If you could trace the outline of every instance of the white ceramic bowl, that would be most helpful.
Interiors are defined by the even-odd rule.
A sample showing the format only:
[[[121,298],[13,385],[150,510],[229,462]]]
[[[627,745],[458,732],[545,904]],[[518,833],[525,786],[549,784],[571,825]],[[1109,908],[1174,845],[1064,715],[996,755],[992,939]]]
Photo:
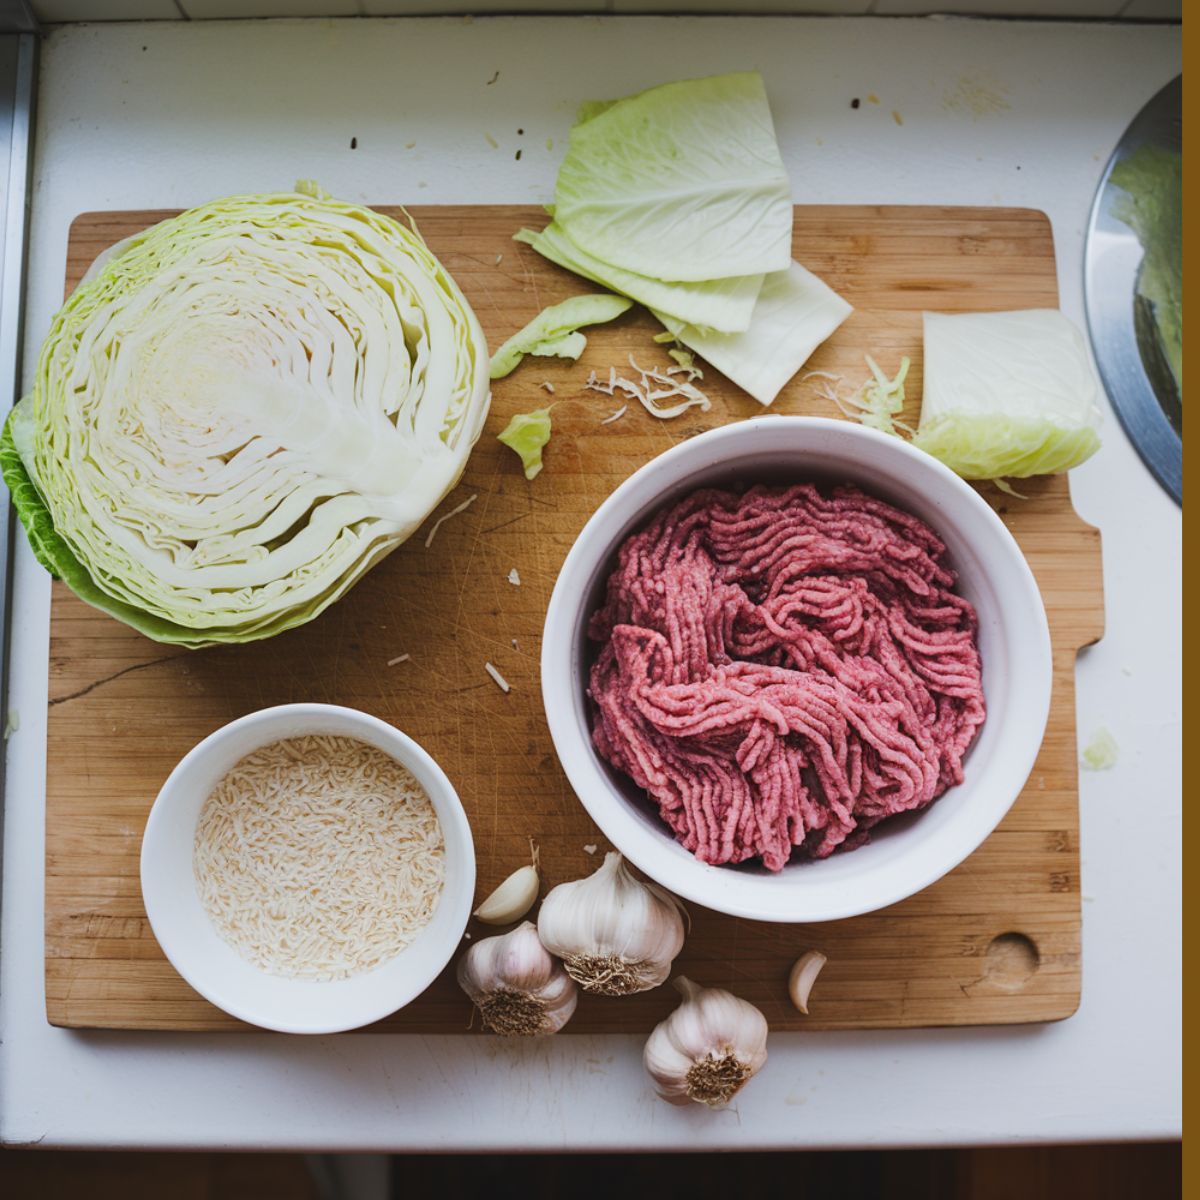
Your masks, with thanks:
[[[1042,740],[1049,708],[1052,660],[1048,627],[1038,587],[1017,544],[994,512],[972,488],[933,458],[901,441],[848,421],[766,415],[716,429],[675,446],[638,470],[607,499],[586,524],[562,566],[550,603],[544,630],[541,667],[544,703],[554,744],[572,786],[606,837],[648,876],[681,896],[724,913],[765,921],[814,922],[848,917],[897,903],[939,879],[974,851],[1005,816],[1029,775]],[[591,650],[585,634],[588,617],[598,606],[620,542],[661,508],[701,486],[809,481],[852,482],[926,520],[947,544],[950,565],[959,573],[959,591],[977,607],[987,719],[964,764],[964,780],[920,813],[895,817],[876,828],[866,846],[822,860],[792,863],[775,875],[758,866],[718,867],[701,863],[679,845],[644,792],[601,760],[592,745],[586,696]]]
[[[151,810],[142,842],[140,873],[145,909],[158,942],[175,969],[201,995],[233,1016],[265,1028],[291,1033],[330,1033],[362,1026],[387,1016],[419,995],[443,969],[459,945],[471,908],[475,879],[475,860],[470,826],[455,790],[437,763],[412,739],[380,719],[349,708],[319,704],[295,704],[261,710],[229,723],[204,739],[181,760],[162,787]],[[445,847],[445,881],[431,921],[397,957],[366,973],[337,981],[298,980],[269,975],[242,957],[222,939],[201,904],[195,884],[192,861],[195,830],[202,805],[224,774],[246,754],[278,740],[314,734],[352,737],[372,745],[402,763],[427,791],[441,824]]]

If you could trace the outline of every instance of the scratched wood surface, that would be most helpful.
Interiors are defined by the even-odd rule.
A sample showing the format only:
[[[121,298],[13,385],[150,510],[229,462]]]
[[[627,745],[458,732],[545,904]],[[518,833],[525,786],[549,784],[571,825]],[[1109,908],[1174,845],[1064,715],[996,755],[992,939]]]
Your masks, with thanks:
[[[474,506],[444,525],[428,550],[421,535],[400,548],[317,621],[265,643],[192,652],[163,647],[93,610],[56,583],[52,603],[47,795],[46,988],[48,1019],[62,1026],[186,1030],[247,1028],[206,1003],[177,976],[158,948],[143,911],[137,874],[141,832],[156,791],[179,758],[199,739],[234,717],[268,705],[300,701],[338,702],[370,711],[414,735],[448,770],[470,816],[477,848],[479,897],[526,859],[529,836],[539,840],[546,887],[593,870],[607,845],[573,795],[555,757],[541,707],[538,666],[542,618],[559,565],[587,517],[621,480],[649,458],[703,429],[758,413],[758,404],[711,371],[705,376],[713,411],[659,422],[634,406],[615,424],[599,424],[619,403],[582,389],[589,371],[638,360],[666,364],[650,316],[639,309],[595,331],[579,364],[533,359],[495,386],[491,415],[462,482],[441,511],[475,492]],[[1037,576],[1048,610],[1054,647],[1054,695],[1049,730],[1027,787],[1000,828],[956,871],[915,897],[876,914],[810,928],[759,924],[693,908],[693,928],[677,967],[701,982],[729,987],[760,1005],[775,1029],[834,1029],[1049,1021],[1074,1012],[1080,993],[1079,813],[1073,670],[1077,648],[1101,636],[1103,621],[1099,536],[1073,513],[1064,477],[1026,483],[1024,501],[982,488],[1021,544]],[[857,384],[865,375],[864,350],[892,370],[903,353],[912,357],[909,417],[916,417],[921,375],[921,312],[1057,306],[1056,268],[1049,221],[1035,211],[993,208],[801,207],[796,210],[795,255],[854,304],[856,312],[808,364]],[[535,207],[414,207],[426,240],[463,287],[494,346],[543,308],[587,286],[510,239],[516,229],[543,219]],[[543,380],[555,385],[554,433],[542,474],[530,484],[495,436],[512,414],[547,403]],[[646,1031],[672,1007],[672,991],[665,988],[627,999],[584,998],[568,1031]],[[83,214],[72,227],[66,276],[69,291],[98,252],[168,213]],[[381,1024],[395,1031],[458,1032],[468,1028],[469,1007],[447,972],[418,1000]],[[830,956],[806,1019],[789,1007],[783,984],[796,954],[812,946]],[[839,415],[810,382],[796,379],[775,403],[778,412]],[[513,685],[506,696],[483,673],[489,659]]]

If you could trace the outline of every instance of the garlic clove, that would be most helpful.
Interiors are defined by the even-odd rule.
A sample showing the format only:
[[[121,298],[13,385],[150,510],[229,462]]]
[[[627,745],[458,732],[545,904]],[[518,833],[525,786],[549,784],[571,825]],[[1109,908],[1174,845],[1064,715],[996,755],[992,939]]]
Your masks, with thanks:
[[[767,1021],[758,1008],[722,989],[703,989],[684,976],[674,981],[684,998],[679,1007],[654,1029],[644,1048],[644,1063],[662,1098],[675,1105],[699,1102],[715,1108],[724,1106],[766,1062]]]
[[[681,902],[656,884],[638,879],[629,871],[620,852],[608,852],[601,866],[590,876],[558,885],[544,898],[538,918],[538,932],[547,950],[561,958],[567,971],[586,991],[608,995],[629,995],[663,984],[683,944],[686,911]]]
[[[540,884],[538,869],[539,861],[539,850],[531,838],[530,842],[532,861],[511,874],[482,902],[473,915],[485,924],[500,925],[509,924],[525,916],[536,900]]]
[[[536,927],[528,920],[506,934],[493,936],[474,943],[459,960],[457,971],[458,983],[479,1009],[485,1029],[503,1036],[531,1036],[556,1033],[573,1014],[577,1001],[577,988],[560,963],[550,955],[538,938]]]
[[[539,888],[539,877],[536,868],[528,864],[513,873],[496,888],[473,913],[475,917],[486,924],[499,925],[509,924],[525,916],[536,900]]]
[[[794,1006],[804,1015],[808,1015],[808,1002],[811,989],[827,960],[827,956],[817,950],[810,950],[800,957],[793,966],[789,975],[788,988],[789,996]]]

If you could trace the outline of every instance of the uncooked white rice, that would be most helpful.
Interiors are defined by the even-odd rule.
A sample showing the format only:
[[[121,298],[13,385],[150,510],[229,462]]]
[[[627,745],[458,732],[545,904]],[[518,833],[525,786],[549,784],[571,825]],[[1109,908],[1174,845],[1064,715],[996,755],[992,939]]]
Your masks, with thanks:
[[[348,737],[308,736],[276,742],[241,759],[219,783],[202,808],[195,835],[193,863],[198,895],[221,937],[244,957],[272,975],[317,980],[343,979],[371,970],[399,954],[431,919],[444,883],[444,845],[440,824],[427,793],[401,764],[373,746]]]

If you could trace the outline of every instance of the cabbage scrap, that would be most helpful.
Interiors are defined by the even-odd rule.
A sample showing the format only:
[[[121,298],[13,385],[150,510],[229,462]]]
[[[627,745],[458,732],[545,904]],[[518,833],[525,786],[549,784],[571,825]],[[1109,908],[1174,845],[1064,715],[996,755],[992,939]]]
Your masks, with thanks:
[[[748,331],[738,334],[716,334],[682,323],[659,310],[654,313],[668,331],[765,406],[769,406],[786,383],[853,310],[851,306],[819,278],[794,261],[787,270],[766,276]]]
[[[615,102],[594,102],[583,107],[558,174],[553,215],[558,226],[576,247],[603,263],[661,281],[704,281],[785,270],[790,262],[793,215],[790,183],[779,152],[762,77],[755,71],[665,84]]]
[[[580,326],[598,324],[613,320],[631,307],[632,301],[624,297],[608,294],[590,294],[574,297],[545,309],[501,346],[490,359],[490,379],[506,377],[521,362],[525,355],[556,356],[577,360],[586,345],[586,337],[577,331]]]
[[[1108,770],[1116,765],[1119,755],[1119,749],[1116,740],[1107,728],[1101,726],[1093,735],[1081,754],[1082,765],[1089,770],[1095,771]]]
[[[1099,448],[1098,386],[1082,335],[1059,310],[1044,309],[993,313],[925,314],[923,407],[914,444],[940,460],[964,478],[978,480],[1060,473],[1081,464]]]
[[[711,402],[707,395],[693,385],[691,379],[700,374],[695,368],[674,367],[663,371],[654,367],[644,368],[630,354],[627,361],[639,377],[636,381],[618,375],[615,367],[610,367],[607,381],[601,380],[593,369],[584,388],[611,396],[619,392],[637,400],[653,416],[659,419],[671,419],[694,407],[707,412],[711,407]],[[689,378],[685,381],[674,377],[679,373],[688,372]],[[664,407],[664,401],[680,398],[676,403]],[[626,410],[622,409],[607,420],[615,420]]]
[[[521,460],[526,480],[533,480],[543,468],[542,451],[552,434],[550,408],[544,408],[527,413],[514,415],[501,433],[497,435],[498,440],[516,452]]]

